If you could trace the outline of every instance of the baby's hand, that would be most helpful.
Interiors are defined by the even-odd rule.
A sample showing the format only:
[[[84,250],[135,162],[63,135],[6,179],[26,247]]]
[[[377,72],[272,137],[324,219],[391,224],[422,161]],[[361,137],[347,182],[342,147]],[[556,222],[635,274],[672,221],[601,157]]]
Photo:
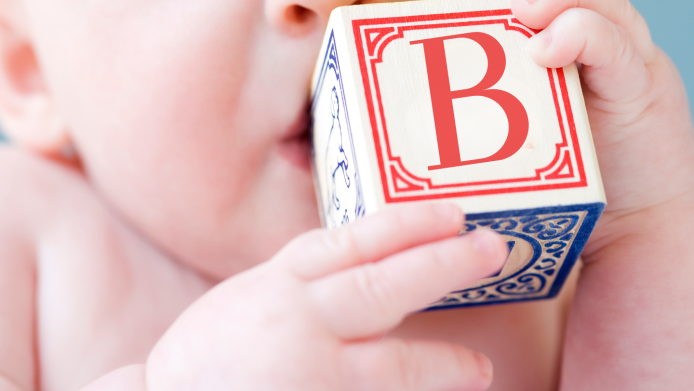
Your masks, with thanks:
[[[552,68],[563,67],[576,61],[580,63],[585,99],[608,201],[605,218],[610,219],[643,210],[683,196],[694,188],[694,148],[692,125],[685,89],[676,69],[667,56],[652,43],[647,24],[628,0],[513,0],[513,11],[520,21],[532,28],[546,29],[530,41],[529,52],[538,64]]]
[[[584,252],[585,266],[582,270],[566,333],[561,385],[562,390],[616,390],[689,389],[694,382],[691,364],[694,360],[694,312],[690,310],[694,289],[691,279],[694,274],[694,241],[689,237],[694,229],[694,147],[692,124],[683,83],[671,61],[652,42],[645,21],[627,0],[513,0],[513,11],[520,21],[530,27],[545,30],[530,41],[529,53],[541,66],[561,67],[576,61],[580,63],[585,98],[608,203],[606,210]]]
[[[460,237],[456,236],[463,223],[463,215],[454,205],[438,204],[391,209],[335,230],[310,232],[294,240],[269,262],[223,282],[188,309],[169,330],[150,355],[146,369],[147,391],[204,390],[276,390],[291,391],[332,390],[379,391],[396,390],[407,391],[483,390],[491,384],[491,365],[487,357],[459,346],[444,343],[380,338],[387,331],[399,324],[408,313],[425,307],[450,291],[461,288],[500,269],[507,256],[507,245],[494,233],[482,231]]]

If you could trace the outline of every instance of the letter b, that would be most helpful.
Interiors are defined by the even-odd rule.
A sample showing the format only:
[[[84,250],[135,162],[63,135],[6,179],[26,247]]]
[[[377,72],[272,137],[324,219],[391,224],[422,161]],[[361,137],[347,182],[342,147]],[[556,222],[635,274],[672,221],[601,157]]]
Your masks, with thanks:
[[[436,132],[440,161],[439,165],[429,167],[429,171],[502,160],[510,157],[520,150],[528,135],[529,123],[527,112],[520,101],[513,95],[505,91],[491,89],[503,76],[506,66],[506,56],[500,43],[493,37],[484,33],[471,33],[414,41],[410,44],[423,44]],[[453,106],[453,99],[480,96],[493,100],[503,109],[507,117],[509,125],[508,135],[504,144],[495,154],[485,158],[463,161],[461,159]],[[448,69],[444,45],[444,40],[464,38],[473,40],[482,47],[488,57],[488,69],[482,81],[470,89],[451,91]]]

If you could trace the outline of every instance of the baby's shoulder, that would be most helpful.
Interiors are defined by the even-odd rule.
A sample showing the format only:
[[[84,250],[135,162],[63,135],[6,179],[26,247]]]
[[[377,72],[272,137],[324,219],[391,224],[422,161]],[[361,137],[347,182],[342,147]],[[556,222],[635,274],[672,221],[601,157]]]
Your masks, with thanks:
[[[34,363],[38,362],[31,352],[36,352],[34,331],[37,324],[35,313],[39,301],[36,295],[39,271],[39,254],[45,249],[44,238],[55,237],[60,228],[56,222],[68,209],[65,200],[70,198],[70,194],[85,194],[84,190],[80,189],[76,175],[54,163],[13,147],[0,144],[0,320],[0,347],[0,374],[9,374],[11,381],[0,376],[0,388],[10,381],[30,390],[35,377]]]
[[[80,173],[50,160],[11,146],[0,146],[0,232],[8,239],[7,230],[24,235],[33,236],[47,228],[65,214],[75,210],[98,207],[98,201],[92,193]]]
[[[211,285],[198,275],[174,262],[114,212],[80,172],[21,150],[0,146],[0,320],[0,347],[0,386],[3,390],[2,373],[14,374],[28,385],[35,377],[33,363],[38,361],[33,355],[34,332],[47,336],[41,343],[41,380],[47,389],[77,389],[104,374],[129,362],[144,362],[155,343],[179,314]],[[66,360],[64,352],[71,352]]]

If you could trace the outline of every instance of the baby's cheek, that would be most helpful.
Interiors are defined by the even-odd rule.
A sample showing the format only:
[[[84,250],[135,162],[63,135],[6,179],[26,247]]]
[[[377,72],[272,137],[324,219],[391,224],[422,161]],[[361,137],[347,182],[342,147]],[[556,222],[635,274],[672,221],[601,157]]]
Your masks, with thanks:
[[[92,182],[129,222],[174,256],[197,266],[209,274],[227,275],[266,259],[291,237],[318,224],[310,175],[277,156],[285,133],[305,106],[313,59],[302,63],[267,57],[269,53],[284,56],[296,53],[270,31],[261,27],[255,14],[262,13],[261,2],[149,2],[140,6],[128,1],[119,8],[99,0],[87,7],[60,7],[35,0],[50,8],[50,19],[44,9],[35,16],[39,19],[38,45],[52,89],[69,122],[74,140]],[[277,73],[277,64],[288,63],[283,74]],[[237,7],[248,7],[241,14]]]

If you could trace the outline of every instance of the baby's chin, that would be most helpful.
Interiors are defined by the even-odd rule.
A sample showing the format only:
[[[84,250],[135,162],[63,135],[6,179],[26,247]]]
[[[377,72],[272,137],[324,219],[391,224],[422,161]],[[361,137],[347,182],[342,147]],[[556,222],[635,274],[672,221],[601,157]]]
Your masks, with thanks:
[[[202,257],[188,258],[182,262],[191,269],[211,282],[218,283],[231,277],[265,263],[270,260],[288,243],[298,235],[289,235],[284,237],[280,236],[268,237],[266,242],[262,245],[248,243],[237,247],[230,251],[226,251],[220,254],[212,254],[208,257]],[[317,215],[315,219],[308,217],[303,225],[302,231],[307,231],[319,227]],[[257,243],[254,239],[252,242]]]
[[[295,186],[279,187],[269,195],[257,196],[258,203],[247,204],[240,208],[240,213],[227,226],[232,228],[221,235],[208,235],[198,236],[189,242],[191,248],[185,249],[178,247],[185,262],[196,271],[213,281],[218,282],[271,260],[285,245],[303,233],[321,227],[308,163],[302,168],[296,168],[294,164],[282,161],[285,168],[280,174],[285,174]],[[301,147],[295,145],[296,150],[291,152],[299,153]],[[288,158],[279,156],[280,161]]]
[[[222,280],[269,260],[287,243],[298,235],[321,226],[310,167],[310,146],[306,121],[297,119],[296,124],[281,132],[258,132],[249,136],[249,142],[239,146],[235,141],[244,137],[228,138],[210,130],[209,137],[187,138],[165,133],[152,134],[145,145],[128,151],[128,159],[122,159],[124,148],[89,154],[90,179],[119,214],[146,240],[180,263],[213,280]]]

